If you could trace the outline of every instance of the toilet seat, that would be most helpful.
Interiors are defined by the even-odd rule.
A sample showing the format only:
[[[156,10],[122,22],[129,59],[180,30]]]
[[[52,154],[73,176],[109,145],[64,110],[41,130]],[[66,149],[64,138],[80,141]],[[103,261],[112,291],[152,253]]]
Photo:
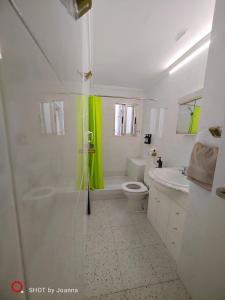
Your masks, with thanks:
[[[123,184],[122,185],[122,189],[127,192],[134,193],[140,193],[147,192],[148,190],[148,188],[141,182],[129,181],[131,182],[126,182]]]

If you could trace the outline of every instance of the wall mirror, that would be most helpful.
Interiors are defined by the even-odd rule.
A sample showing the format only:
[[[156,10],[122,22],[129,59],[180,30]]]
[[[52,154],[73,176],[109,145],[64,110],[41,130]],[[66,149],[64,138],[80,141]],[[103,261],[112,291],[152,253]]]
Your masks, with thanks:
[[[201,114],[201,106],[203,98],[202,97],[203,91],[202,89],[179,99],[178,104],[179,105],[177,123],[176,133],[179,134],[194,135],[198,133]]]

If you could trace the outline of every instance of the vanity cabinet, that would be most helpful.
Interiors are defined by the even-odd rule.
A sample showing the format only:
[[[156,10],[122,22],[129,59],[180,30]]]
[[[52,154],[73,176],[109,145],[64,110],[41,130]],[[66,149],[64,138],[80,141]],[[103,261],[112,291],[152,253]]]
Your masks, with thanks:
[[[157,197],[158,205],[158,209],[157,222],[156,220],[158,232],[160,236],[163,241],[166,240],[168,224],[169,220],[169,216],[171,207],[171,202],[169,198],[165,195],[162,194],[161,197]]]
[[[179,234],[180,235],[182,235],[184,225],[185,217],[185,210],[182,208],[178,206],[179,205],[175,203],[177,202],[173,202],[172,204],[170,217],[169,222],[168,232],[172,234],[175,232]]]
[[[178,261],[182,243],[183,230],[186,213],[184,208],[179,205],[174,199],[174,198],[161,191],[156,188],[154,183],[152,181],[149,192],[148,211],[148,218],[158,233],[170,252],[174,259]]]
[[[166,240],[167,231],[169,219],[169,216],[171,208],[171,201],[167,195],[161,193],[160,196],[156,188],[152,185],[150,191],[149,199],[148,212],[148,217],[152,224],[155,228],[163,241]]]
[[[176,261],[178,260],[180,251],[181,249],[183,233],[184,222],[186,217],[185,210],[179,206],[176,202],[173,202],[171,207],[171,211],[170,213],[168,229],[167,236],[165,242],[172,255]]]
[[[157,227],[156,222],[157,219],[158,205],[159,207],[158,202],[159,204],[157,197],[157,192],[154,186],[151,185],[151,189],[149,191],[148,208],[147,215],[148,213],[148,218],[151,222],[154,227]]]

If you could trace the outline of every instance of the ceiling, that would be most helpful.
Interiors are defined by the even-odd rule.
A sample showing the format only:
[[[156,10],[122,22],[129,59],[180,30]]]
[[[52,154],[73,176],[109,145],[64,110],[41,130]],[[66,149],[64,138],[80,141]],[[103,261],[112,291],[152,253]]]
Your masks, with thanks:
[[[168,62],[183,49],[190,47],[190,43],[196,42],[200,36],[204,36],[211,29],[215,0],[172,0],[168,1],[162,0],[93,0],[93,52],[94,84],[101,85],[147,89],[153,80],[165,69]],[[14,0],[25,20],[53,66],[58,78],[65,82],[71,81],[73,86],[75,82],[81,80],[77,72],[85,67],[82,59],[84,49],[82,45],[83,41],[81,34],[83,30],[84,18],[76,22],[66,11],[59,1],[53,0]],[[14,61],[19,62],[19,66],[26,66],[30,72],[35,72],[27,61],[35,62],[36,58],[29,49],[34,46],[31,38],[26,40],[27,46],[19,51],[18,46],[24,46],[21,39],[22,32],[15,33],[18,26],[11,26],[7,11],[4,15],[3,7],[9,7],[8,0],[0,0],[1,12],[4,17],[0,42],[2,49],[12,63],[12,70],[15,66]],[[177,43],[175,37],[184,30],[188,31]],[[13,33],[10,39],[10,32]],[[13,10],[8,8],[9,12]]]
[[[172,0],[168,1],[162,0],[143,0],[139,1],[135,0],[93,0],[93,46],[94,82],[97,84],[121,86],[140,88],[147,88],[151,82],[157,76],[168,67],[169,61],[173,60],[182,53],[182,54],[202,37],[208,33],[211,29],[215,0]],[[176,36],[184,30],[188,30],[180,40],[176,41]]]
[[[83,24],[85,23],[83,18],[76,22],[68,13],[60,1],[52,0],[14,0],[19,11],[43,52],[39,49],[14,10],[7,0],[0,0],[0,47],[3,54],[3,60],[12,71],[8,74],[11,79],[17,75],[20,79],[40,79],[47,84],[49,79],[44,80],[48,75],[55,79],[63,89],[67,88],[73,91],[80,92],[81,84],[81,78],[78,72],[84,71],[85,64],[83,58],[84,47],[83,46]],[[15,65],[18,71],[15,74]]]

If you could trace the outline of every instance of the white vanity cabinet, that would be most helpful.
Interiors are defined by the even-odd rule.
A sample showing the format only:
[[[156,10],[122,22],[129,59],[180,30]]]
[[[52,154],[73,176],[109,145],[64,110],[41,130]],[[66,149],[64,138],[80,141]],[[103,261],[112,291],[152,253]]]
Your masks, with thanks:
[[[151,183],[151,186],[149,190],[148,208],[147,215],[148,213],[148,218],[151,222],[154,227],[157,227],[156,223],[157,217],[158,208],[159,204],[157,196],[157,192],[154,186]]]
[[[171,210],[169,220],[168,230],[166,240],[165,242],[172,255],[176,261],[178,260],[180,251],[181,249],[182,242],[183,232],[184,223],[186,215],[185,210],[178,205],[174,200],[171,207]]]
[[[171,201],[168,196],[162,193],[159,194],[157,190],[153,184],[152,184],[149,192],[148,213],[148,218],[159,234],[162,240],[165,241],[166,239],[167,231],[169,220],[169,216],[171,208]]]
[[[148,211],[148,218],[158,233],[170,252],[174,259],[178,261],[180,251],[182,242],[183,230],[186,213],[184,208],[176,202],[176,200],[171,195],[156,188],[157,184],[155,184],[152,180],[149,192]],[[181,193],[179,194],[179,200],[182,198]],[[176,190],[175,193],[176,196]]]
[[[169,218],[171,207],[171,202],[169,198],[165,195],[163,194],[162,193],[160,197],[157,197],[158,205],[158,211],[156,223],[157,225],[157,230],[162,240],[164,241],[166,240],[168,224],[169,222]]]

